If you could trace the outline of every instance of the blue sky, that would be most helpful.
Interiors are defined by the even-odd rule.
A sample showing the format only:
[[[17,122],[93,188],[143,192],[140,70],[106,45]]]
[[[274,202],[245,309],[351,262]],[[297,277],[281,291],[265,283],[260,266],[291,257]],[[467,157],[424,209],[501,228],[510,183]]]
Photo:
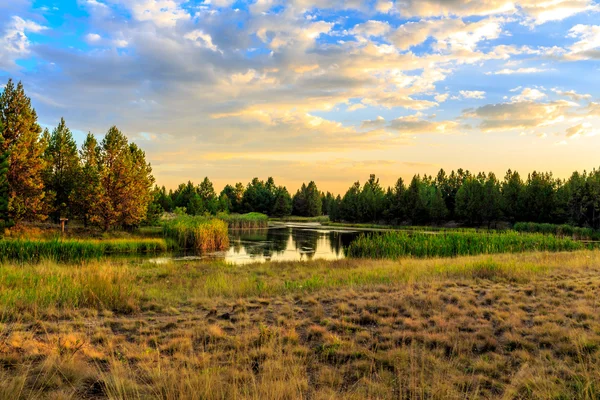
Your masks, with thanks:
[[[89,131],[100,136],[114,124],[145,149],[159,183],[171,187],[182,181],[211,178],[217,185],[271,176],[294,191],[304,180],[315,180],[322,188],[341,193],[354,181],[375,172],[385,184],[420,173],[434,174],[439,168],[493,171],[502,176],[507,169],[551,171],[564,178],[573,171],[598,167],[599,129],[600,6],[593,0],[517,1],[489,0],[329,0],[256,0],[248,1],[110,0],[45,1],[14,0],[0,4],[0,81],[22,80],[44,127],[53,128],[63,116],[79,140]]]

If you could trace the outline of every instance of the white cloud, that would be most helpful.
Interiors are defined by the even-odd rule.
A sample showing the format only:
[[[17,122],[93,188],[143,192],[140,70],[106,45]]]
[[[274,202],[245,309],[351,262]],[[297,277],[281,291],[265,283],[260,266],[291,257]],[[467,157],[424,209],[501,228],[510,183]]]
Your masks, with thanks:
[[[461,90],[459,92],[462,97],[462,98],[475,99],[484,99],[486,93],[483,91],[475,91]]]
[[[437,102],[442,103],[444,102],[448,99],[449,95],[450,94],[447,93],[443,94],[439,94],[434,97],[434,98]]]
[[[564,91],[558,90],[560,89],[552,88],[554,89],[550,89],[555,93],[560,96],[567,97],[575,101],[579,101],[586,100],[588,101],[592,99],[592,96],[589,94],[580,94],[574,91],[575,90]]]
[[[28,32],[38,33],[48,28],[33,21],[24,19],[18,16],[13,16],[9,22],[2,36],[0,36],[0,68],[5,68],[10,69],[14,68],[16,60],[26,57],[29,53],[30,49],[30,41],[27,35]]]
[[[530,68],[525,68],[511,69],[507,68],[500,70],[492,72],[487,72],[486,75],[502,75],[525,74],[529,74],[540,73],[548,71],[548,69],[533,67],[528,67]]]
[[[198,46],[207,48],[213,51],[218,51],[217,46],[213,43],[211,35],[205,33],[201,30],[194,30],[184,35],[185,38],[193,42]]]
[[[85,36],[85,37],[86,42],[89,44],[94,44],[99,42],[103,39],[102,38],[99,34],[94,33],[90,33]]]
[[[534,101],[539,100],[545,98],[546,94],[537,89],[533,88],[524,88],[520,94],[511,97],[511,102]]]

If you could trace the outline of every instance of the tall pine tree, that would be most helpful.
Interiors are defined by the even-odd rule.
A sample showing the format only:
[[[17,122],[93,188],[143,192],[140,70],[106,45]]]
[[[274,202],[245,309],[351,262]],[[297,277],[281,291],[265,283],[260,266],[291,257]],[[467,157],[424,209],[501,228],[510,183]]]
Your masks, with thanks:
[[[0,228],[10,227],[12,223],[9,216],[9,189],[8,180],[9,158],[9,154],[8,150],[0,151]],[[0,120],[0,149],[2,149],[5,141],[3,135],[3,126]]]
[[[70,196],[75,186],[79,171],[79,160],[77,146],[73,137],[63,118],[47,139],[48,143],[44,155],[46,162],[46,167],[44,175],[46,190],[54,194],[53,209],[51,214],[56,221],[61,217],[70,217],[72,212]]]
[[[41,127],[38,125],[36,111],[32,108],[30,99],[26,95],[21,81],[16,87],[10,79],[0,97],[0,120],[4,128],[4,142],[0,150],[3,153],[9,152],[7,177],[8,175],[9,201],[8,207],[10,216],[16,223],[25,219],[45,220],[47,216],[48,203],[44,189],[43,177],[42,172],[46,166],[43,157],[45,145],[44,141],[40,139]]]

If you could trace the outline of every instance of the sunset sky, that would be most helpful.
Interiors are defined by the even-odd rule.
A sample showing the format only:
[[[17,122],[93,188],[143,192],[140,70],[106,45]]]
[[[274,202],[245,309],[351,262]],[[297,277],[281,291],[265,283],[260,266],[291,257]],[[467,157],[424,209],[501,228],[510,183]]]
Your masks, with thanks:
[[[315,180],[320,189],[341,193],[357,180],[364,181],[374,172],[386,186],[400,177],[409,178],[416,173],[434,174],[441,168],[492,171],[501,176],[510,168],[525,173],[535,170],[553,171],[558,177],[566,177],[573,171],[600,167],[600,5],[590,0],[407,0],[397,1],[321,0],[186,1],[170,0],[106,0],[52,1],[0,0],[0,80],[3,85],[9,77],[23,81],[36,109],[42,126],[52,128],[63,116],[79,142],[89,130],[100,137],[112,124],[145,149],[158,184],[173,188],[181,182],[209,177],[219,191],[224,184],[271,176],[294,192],[303,181]]]

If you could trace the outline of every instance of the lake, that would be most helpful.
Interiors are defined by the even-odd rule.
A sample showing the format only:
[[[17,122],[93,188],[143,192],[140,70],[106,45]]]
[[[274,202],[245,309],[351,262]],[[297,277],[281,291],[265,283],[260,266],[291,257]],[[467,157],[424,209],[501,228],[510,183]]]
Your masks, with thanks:
[[[153,258],[154,263],[169,260],[194,260],[201,259],[222,260],[235,264],[244,264],[256,262],[277,261],[292,261],[318,259],[333,260],[345,258],[344,250],[361,232],[353,230],[329,229],[318,224],[287,223],[275,225],[268,228],[261,229],[230,231],[230,248],[226,251],[205,254],[201,256],[194,254],[180,254],[169,257]]]

